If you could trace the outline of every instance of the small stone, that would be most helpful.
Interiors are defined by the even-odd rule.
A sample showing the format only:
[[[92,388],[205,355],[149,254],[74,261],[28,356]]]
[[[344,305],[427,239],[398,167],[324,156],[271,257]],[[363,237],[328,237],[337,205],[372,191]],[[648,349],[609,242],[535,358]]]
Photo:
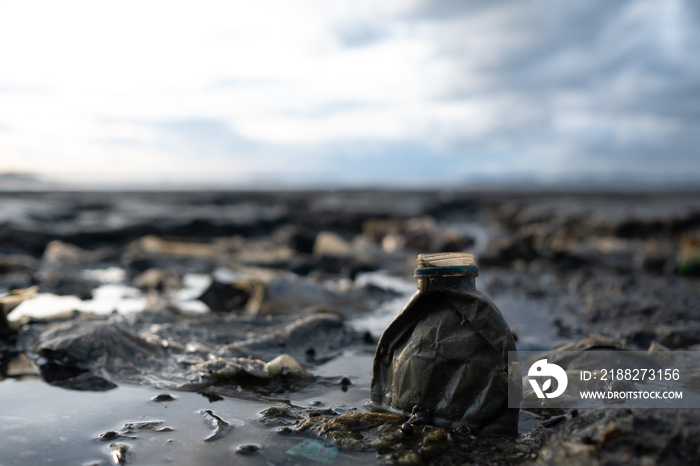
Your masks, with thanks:
[[[292,375],[301,375],[306,372],[303,368],[294,358],[287,354],[282,354],[267,363],[266,367],[270,375],[285,377]]]
[[[109,441],[114,440],[120,437],[120,434],[115,431],[109,431],[103,433],[99,435],[99,440],[104,441]]]
[[[237,453],[244,455],[251,455],[256,454],[260,450],[260,446],[255,444],[245,444],[247,445],[242,445],[237,447]]]
[[[162,393],[160,394],[155,396],[151,398],[152,401],[161,403],[164,402],[170,402],[176,400],[176,398],[171,395],[167,393]]]
[[[415,426],[420,426],[430,424],[430,420],[431,416],[430,410],[424,408],[418,405],[414,405],[412,409],[412,414],[408,421],[411,424]]]

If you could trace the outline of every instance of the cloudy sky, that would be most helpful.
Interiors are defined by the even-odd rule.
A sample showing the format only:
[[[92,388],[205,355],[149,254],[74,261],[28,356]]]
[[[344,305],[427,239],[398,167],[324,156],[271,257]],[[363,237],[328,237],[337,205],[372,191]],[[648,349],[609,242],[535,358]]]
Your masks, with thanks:
[[[37,173],[49,178],[94,183],[203,183],[237,185],[248,183],[397,184],[455,184],[478,181],[700,182],[700,2],[678,0],[618,1],[597,0],[474,1],[460,0],[316,0],[80,1],[24,0],[0,2],[0,172]]]

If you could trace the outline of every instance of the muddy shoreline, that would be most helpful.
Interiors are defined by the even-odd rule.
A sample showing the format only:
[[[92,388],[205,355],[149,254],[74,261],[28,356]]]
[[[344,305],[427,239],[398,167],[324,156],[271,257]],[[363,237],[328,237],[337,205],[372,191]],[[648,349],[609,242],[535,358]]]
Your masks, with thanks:
[[[270,431],[288,427],[300,439],[320,439],[336,447],[350,444],[377,462],[445,464],[689,464],[700,460],[700,412],[689,409],[609,409],[527,414],[518,439],[484,437],[475,432],[438,432],[428,426],[409,439],[383,432],[377,420],[340,424],[346,414],[367,413],[368,382],[371,358],[378,336],[411,290],[411,271],[417,252],[468,251],[476,255],[480,270],[477,286],[497,303],[517,337],[519,351],[544,351],[597,334],[632,349],[700,351],[700,193],[484,192],[370,190],[313,192],[0,192],[0,294],[7,323],[0,318],[0,386],[32,378],[74,391],[109,392],[119,386],[142,385],[171,393],[202,393],[232,407],[242,399],[265,406],[295,406],[267,425],[261,410],[235,430],[256,432],[260,423]],[[295,458],[271,452],[264,439],[258,449],[249,446],[245,461],[275,460],[292,464]],[[123,457],[133,464],[157,451],[127,439]],[[356,396],[341,408],[326,400],[327,412],[304,401],[334,397],[331,392]],[[0,456],[8,464],[16,463],[20,450]],[[340,430],[357,441],[344,441]],[[350,371],[352,359],[362,362]]]

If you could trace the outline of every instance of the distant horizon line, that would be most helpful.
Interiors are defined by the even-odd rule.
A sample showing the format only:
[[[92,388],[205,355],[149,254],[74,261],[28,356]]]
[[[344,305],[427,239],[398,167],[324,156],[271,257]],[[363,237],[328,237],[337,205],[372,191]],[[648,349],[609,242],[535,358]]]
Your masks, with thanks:
[[[0,192],[43,191],[129,191],[133,192],[182,191],[219,191],[223,192],[250,191],[291,191],[374,190],[421,191],[464,191],[487,192],[499,191],[528,192],[546,191],[607,192],[640,192],[644,191],[665,192],[689,192],[700,191],[700,180],[689,177],[683,180],[661,180],[657,178],[609,176],[561,176],[558,180],[543,177],[525,176],[481,176],[460,180],[419,181],[402,180],[384,181],[300,179],[294,180],[271,176],[266,179],[260,175],[251,177],[247,180],[238,179],[227,181],[153,180],[124,181],[120,180],[74,181],[47,178],[39,174],[23,173],[0,173]]]

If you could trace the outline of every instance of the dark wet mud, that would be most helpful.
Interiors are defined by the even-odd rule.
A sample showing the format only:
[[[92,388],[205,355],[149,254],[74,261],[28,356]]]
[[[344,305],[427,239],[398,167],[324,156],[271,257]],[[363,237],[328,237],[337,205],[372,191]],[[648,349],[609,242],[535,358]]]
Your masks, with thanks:
[[[700,350],[700,196],[696,193],[610,194],[591,193],[521,194],[365,191],[361,192],[221,193],[0,193],[0,425],[0,464],[189,464],[229,462],[259,464],[523,464],[692,464],[700,461],[700,412],[690,409],[586,409],[536,413],[521,411],[518,437],[490,437],[466,428],[451,429],[377,409],[369,403],[370,378],[376,341],[416,287],[411,274],[417,253],[464,250],[476,254],[480,272],[476,285],[498,305],[523,351],[545,351],[597,335],[634,350]]]

